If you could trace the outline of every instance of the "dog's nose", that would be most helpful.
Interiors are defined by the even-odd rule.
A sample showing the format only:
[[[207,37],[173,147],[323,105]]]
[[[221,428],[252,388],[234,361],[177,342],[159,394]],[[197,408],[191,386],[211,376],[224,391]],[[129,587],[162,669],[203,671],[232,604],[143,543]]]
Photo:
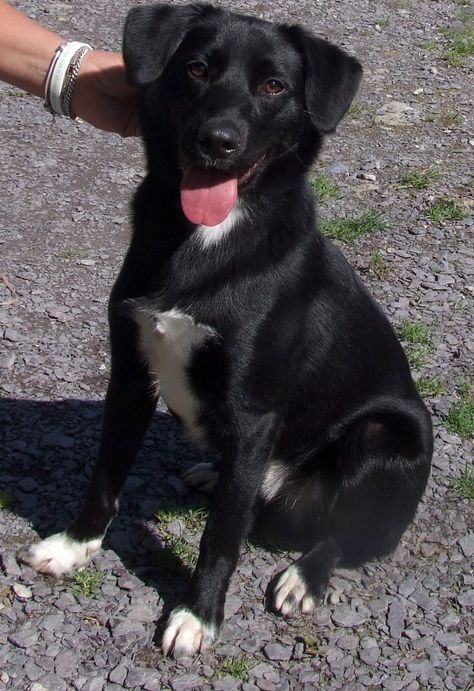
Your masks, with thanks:
[[[228,124],[208,122],[203,124],[199,130],[198,140],[201,151],[204,155],[217,159],[223,159],[227,158],[239,148],[239,138],[238,133],[235,128]]]

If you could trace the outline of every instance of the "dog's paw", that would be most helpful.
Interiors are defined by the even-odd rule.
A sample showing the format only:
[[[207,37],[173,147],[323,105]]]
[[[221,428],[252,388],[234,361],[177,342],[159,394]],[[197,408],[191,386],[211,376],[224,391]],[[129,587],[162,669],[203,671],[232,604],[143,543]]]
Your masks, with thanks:
[[[188,609],[180,606],[171,612],[162,640],[162,648],[165,655],[173,655],[174,657],[191,656],[205,651],[210,648],[217,638],[217,632],[215,627],[207,625]]]
[[[39,572],[57,577],[60,577],[84,566],[100,549],[102,540],[99,538],[82,542],[75,541],[64,532],[51,536],[22,550],[19,554],[19,559],[23,562]]]
[[[219,474],[215,469],[214,464],[209,462],[202,462],[195,465],[191,468],[183,473],[182,477],[183,481],[188,487],[204,493],[211,493],[215,488],[218,482]]]
[[[284,616],[292,615],[299,611],[303,613],[308,613],[314,610],[315,606],[315,599],[307,585],[300,570],[295,563],[286,569],[278,578],[274,587],[273,594],[273,609]]]

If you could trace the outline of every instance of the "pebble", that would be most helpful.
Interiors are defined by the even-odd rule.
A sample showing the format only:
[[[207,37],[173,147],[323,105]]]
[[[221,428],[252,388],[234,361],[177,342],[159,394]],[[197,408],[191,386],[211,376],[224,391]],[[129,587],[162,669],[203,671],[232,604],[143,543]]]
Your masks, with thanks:
[[[33,596],[31,589],[23,584],[15,583],[12,588],[17,598],[21,601],[25,601],[31,599]]]
[[[292,653],[292,648],[290,647],[280,645],[271,643],[266,645],[263,649],[266,657],[270,660],[290,660]]]

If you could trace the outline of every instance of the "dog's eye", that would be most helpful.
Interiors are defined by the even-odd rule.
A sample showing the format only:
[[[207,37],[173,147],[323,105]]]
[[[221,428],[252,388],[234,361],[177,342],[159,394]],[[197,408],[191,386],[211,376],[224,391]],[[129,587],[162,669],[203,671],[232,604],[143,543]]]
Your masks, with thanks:
[[[263,85],[263,89],[266,94],[272,95],[276,95],[280,93],[286,89],[282,82],[276,79],[268,79]]]
[[[204,62],[200,61],[193,61],[187,64],[188,73],[193,77],[197,79],[203,80],[207,79],[208,75],[208,70],[207,66]]]

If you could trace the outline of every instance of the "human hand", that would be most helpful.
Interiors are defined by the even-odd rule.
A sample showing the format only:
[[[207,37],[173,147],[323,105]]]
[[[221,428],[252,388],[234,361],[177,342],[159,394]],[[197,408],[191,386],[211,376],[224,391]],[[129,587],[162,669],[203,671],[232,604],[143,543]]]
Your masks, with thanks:
[[[98,50],[87,51],[81,63],[71,102],[71,109],[74,114],[95,127],[106,131],[118,133],[123,137],[136,136],[140,134],[138,111],[140,96],[140,90],[129,85],[126,80],[126,72],[122,54]]]

